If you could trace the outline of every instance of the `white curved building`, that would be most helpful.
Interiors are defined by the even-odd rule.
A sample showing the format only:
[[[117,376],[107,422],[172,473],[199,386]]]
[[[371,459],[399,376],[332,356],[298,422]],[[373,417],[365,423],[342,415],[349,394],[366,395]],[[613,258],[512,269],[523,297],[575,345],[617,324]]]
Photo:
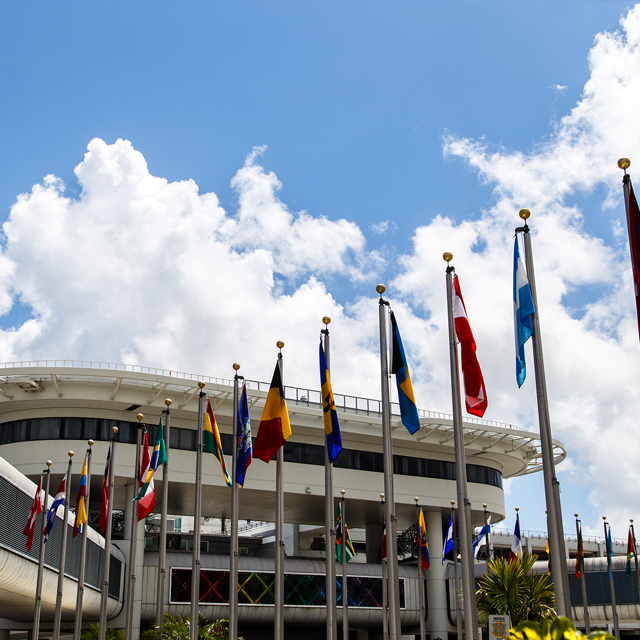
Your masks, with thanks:
[[[51,487],[54,492],[65,470],[68,450],[77,451],[71,495],[75,497],[81,457],[89,438],[94,439],[90,512],[98,511],[104,464],[112,425],[119,426],[116,460],[114,509],[125,511],[124,538],[114,542],[128,558],[129,507],[133,497],[133,469],[138,411],[142,413],[152,441],[166,398],[171,398],[169,513],[184,517],[193,514],[198,381],[202,381],[213,405],[227,455],[231,450],[233,381],[105,362],[44,361],[0,364],[0,456],[32,480],[37,481],[46,459],[53,460]],[[452,419],[447,415],[420,410],[421,430],[413,436],[401,425],[398,415],[392,415],[396,509],[399,533],[415,523],[415,495],[425,512],[432,562],[427,575],[427,628],[433,639],[455,631],[446,608],[445,570],[440,561],[444,526],[449,522],[450,502],[456,498]],[[316,542],[324,523],[324,438],[322,410],[319,391],[285,387],[293,435],[284,447],[285,522],[291,524],[292,545],[285,570],[293,575],[323,575],[323,553],[308,547],[314,536],[298,536],[299,529],[316,530]],[[344,450],[334,464],[334,488],[347,490],[349,529],[363,531],[366,565],[353,569],[354,575],[380,576],[380,494],[383,490],[380,402],[376,400],[336,395]],[[464,424],[468,486],[474,524],[482,524],[484,502],[495,522],[504,518],[503,478],[535,472],[541,468],[539,435],[511,425],[468,418]],[[275,465],[254,460],[240,495],[240,518],[244,520],[274,522]],[[230,492],[223,481],[218,463],[212,456],[204,461],[202,517],[230,517]],[[137,553],[139,561],[135,624],[145,626],[154,617],[156,552]],[[317,602],[286,606],[285,622],[292,630],[300,621],[324,634],[323,614]],[[402,619],[404,633],[416,631],[415,567],[401,565],[406,593]],[[372,586],[361,610],[351,616],[353,626],[374,633],[381,611],[376,611],[375,584],[362,578],[358,584]],[[165,596],[166,612],[184,614],[188,608],[172,596],[172,580],[180,581],[178,569],[192,566],[189,552],[168,554],[172,569]],[[268,628],[274,609],[269,604],[253,603],[249,595],[239,611],[240,631],[252,624]],[[240,572],[266,576],[271,562],[267,543],[241,560]],[[248,397],[255,436],[269,384],[248,381]],[[203,567],[219,572],[228,569],[228,555],[203,554]],[[209,617],[224,615],[224,594],[218,594],[219,603],[204,603],[200,610]],[[567,456],[562,444],[554,440],[556,463]],[[162,476],[159,472],[155,483],[159,502]],[[122,613],[109,623],[123,627]],[[0,619],[10,616],[0,602]],[[303,571],[304,563],[314,562],[313,571]],[[145,540],[140,526],[140,550]],[[86,621],[94,615],[87,611]],[[304,634],[310,640],[313,631]]]

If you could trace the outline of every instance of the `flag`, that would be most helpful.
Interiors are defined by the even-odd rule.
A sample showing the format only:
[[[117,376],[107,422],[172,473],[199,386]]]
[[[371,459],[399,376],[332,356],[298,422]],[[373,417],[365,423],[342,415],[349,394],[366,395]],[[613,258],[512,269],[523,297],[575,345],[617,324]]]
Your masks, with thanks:
[[[87,455],[86,453],[83,465],[80,478],[76,501],[75,518],[73,529],[73,537],[76,537],[79,532],[82,532],[82,527],[88,521],[87,510]]]
[[[548,575],[551,575],[551,567],[550,548],[549,539],[547,539],[546,546],[546,551],[548,558],[548,564],[547,571]],[[577,576],[579,579],[580,575],[578,570]]]
[[[607,576],[609,579],[609,564],[613,562],[613,549],[611,533],[611,529],[610,524],[608,527],[607,540],[606,544],[607,548],[608,561],[607,566]]]
[[[421,561],[423,570],[427,570],[430,565],[429,551],[426,526],[424,518],[422,509],[421,508],[419,519],[419,541],[421,553]]]
[[[639,327],[640,330],[640,211],[638,205],[629,176],[625,174],[623,181],[628,183],[629,187],[629,197],[627,203],[627,218],[630,248],[636,305]]]
[[[246,472],[252,461],[252,444],[250,420],[249,410],[246,389],[246,383],[243,387],[238,412],[238,454],[236,470],[236,481],[240,486],[244,486]]]
[[[461,362],[465,391],[465,401],[467,412],[479,417],[483,416],[487,408],[487,399],[485,385],[482,374],[476,354],[476,343],[468,319],[460,288],[457,274],[454,278],[454,290],[453,311],[456,335],[461,345]]]
[[[582,575],[582,563],[584,558],[584,554],[582,534],[581,527],[580,527],[578,532],[578,536],[576,556],[575,576],[579,579]]]
[[[57,509],[65,502],[69,470],[68,468],[57,492],[47,517],[46,530],[44,541],[46,543],[53,528],[56,516]]]
[[[532,316],[535,310],[528,278],[520,257],[518,239],[516,234],[514,248],[513,296],[514,302],[514,325],[516,360],[516,376],[519,388],[521,387],[526,377],[526,369],[524,345],[531,336],[533,331]]]
[[[343,537],[346,536],[346,544],[344,545],[346,553],[345,561],[347,562],[355,556],[355,551],[351,541],[348,529],[342,518],[342,504],[339,502],[339,511],[336,526],[336,556],[338,563],[342,563],[343,543]]]
[[[205,417],[204,440],[204,450],[215,455],[220,463],[224,479],[227,486],[231,487],[232,483],[227,470],[216,420],[214,415],[210,400],[208,398]]]
[[[163,433],[162,417],[160,418],[155,445],[148,466],[142,465],[140,469],[147,469],[140,477],[142,483],[138,493],[134,500],[141,501],[144,497],[148,495],[148,486],[152,484],[153,478],[158,466],[165,464],[167,460],[166,448]],[[145,430],[145,450],[148,451],[148,438]],[[154,493],[154,503],[155,501],[155,491]],[[146,456],[148,460],[148,452]]]
[[[110,473],[110,462],[112,450],[112,445],[110,445],[108,451],[105,467],[102,491],[102,497],[100,515],[100,530],[103,535],[106,531],[107,527],[108,505],[110,497],[109,495]]]
[[[475,560],[480,549],[483,545],[488,546],[488,537],[487,535],[490,531],[490,524],[491,516],[489,516],[487,520],[487,525],[484,525],[473,543],[473,555]]]
[[[33,538],[35,529],[36,517],[42,510],[42,476],[41,476],[34,498],[27,522],[22,534],[27,536],[26,548],[30,551],[32,547]]]
[[[519,520],[519,514],[516,514],[516,522],[513,536],[512,545],[509,556],[509,563],[513,560],[517,560],[522,554],[522,549],[520,529]]]
[[[338,418],[332,391],[331,382],[322,342],[321,338],[319,350],[321,391],[323,406],[324,427],[326,438],[326,446],[330,462],[333,462],[342,449],[341,437]]]
[[[635,552],[632,534],[631,532],[631,528],[629,528],[628,538],[627,555],[626,574],[626,578],[629,578],[631,574],[631,561],[635,556]]]
[[[396,321],[394,313],[391,311],[392,337],[392,360],[391,373],[395,375],[396,379],[400,410],[402,423],[412,435],[420,429],[420,423],[408,366],[402,342]]]
[[[268,463],[291,435],[291,430],[280,370],[279,364],[277,362],[262,415],[256,440],[254,453],[256,457]]]
[[[137,500],[137,520],[139,521],[147,517],[154,509],[156,505],[156,497],[153,478],[153,472],[156,470],[151,468],[155,460],[157,464],[159,450],[156,445],[152,456],[149,455],[148,435],[145,428],[144,435],[144,439],[142,451],[142,457],[139,467],[138,481],[140,490],[138,496],[133,500]],[[143,491],[146,492],[140,497]]]
[[[446,536],[445,539],[443,549],[442,564],[444,564],[447,555],[454,550],[453,529],[453,514],[451,514]]]

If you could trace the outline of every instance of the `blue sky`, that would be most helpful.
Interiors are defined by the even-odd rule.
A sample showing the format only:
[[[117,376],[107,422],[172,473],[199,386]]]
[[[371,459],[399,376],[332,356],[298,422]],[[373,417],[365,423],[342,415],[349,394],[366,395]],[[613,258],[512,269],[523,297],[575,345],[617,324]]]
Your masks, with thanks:
[[[119,139],[129,140],[133,148],[94,148],[85,169],[85,187],[114,162],[141,176],[148,175],[133,159],[134,148],[147,162],[148,174],[169,182],[194,180],[201,194],[215,194],[226,216],[225,230],[203,228],[222,240],[218,248],[230,261],[201,262],[200,278],[207,282],[237,273],[238,285],[225,302],[244,311],[239,323],[253,329],[257,315],[238,296],[243,282],[270,310],[255,338],[272,340],[271,330],[291,333],[291,344],[311,344],[299,308],[330,308],[355,346],[342,360],[344,391],[378,397],[368,366],[375,354],[375,326],[367,306],[377,281],[392,283],[391,296],[406,315],[405,343],[415,362],[414,377],[421,407],[447,411],[445,365],[433,363],[444,354],[440,334],[441,253],[449,248],[470,261],[458,265],[488,384],[491,419],[536,428],[532,383],[517,397],[512,374],[508,284],[503,303],[481,293],[483,285],[509,283],[510,232],[519,220],[504,222],[504,210],[537,205],[552,218],[538,248],[541,287],[549,279],[547,326],[551,348],[570,330],[577,341],[595,340],[594,351],[613,345],[617,351],[600,356],[631,376],[637,364],[619,360],[629,349],[633,308],[621,289],[619,306],[609,297],[625,278],[625,235],[619,232],[623,211],[615,160],[638,149],[637,127],[624,135],[610,132],[605,118],[592,116],[616,65],[614,47],[593,48],[596,34],[616,31],[629,2],[202,2],[0,3],[0,120],[2,169],[0,217],[14,220],[5,230],[0,277],[2,342],[7,359],[51,356],[124,360],[222,375],[215,352],[203,358],[190,355],[193,314],[203,307],[188,278],[171,280],[184,264],[178,257],[152,295],[131,255],[140,249],[149,265],[164,260],[149,247],[162,246],[173,253],[195,241],[178,233],[186,219],[156,221],[177,229],[161,241],[152,217],[127,228],[126,196],[85,198],[74,172],[95,137],[112,146]],[[620,400],[601,380],[601,361],[575,367],[594,371],[579,391],[565,390],[573,357],[557,363],[550,356],[551,378],[563,392],[556,397],[557,434],[571,449],[563,490],[567,515],[579,510],[596,529],[601,509],[614,499],[620,523],[629,515],[629,495],[612,497],[620,481],[612,443],[609,485],[600,488],[588,437],[572,440],[585,423],[594,438],[606,427],[605,409]],[[123,327],[103,309],[105,326],[94,323],[101,303],[90,290],[111,287],[116,280],[102,280],[112,264],[126,264],[128,296],[115,298],[121,315],[142,307],[145,318]],[[325,232],[343,237],[333,253],[307,260],[286,254],[311,252],[314,232],[303,225],[280,247],[276,238],[292,227],[304,210],[313,222],[325,216]],[[581,236],[565,254],[576,258],[572,272],[555,279],[554,238],[571,238],[566,219],[570,210],[579,212],[572,223]],[[66,233],[36,231],[53,209],[69,207],[66,197],[77,203]],[[153,320],[160,290],[173,292],[187,313]],[[524,529],[544,529],[543,500],[521,508]],[[539,477],[513,482],[506,500],[509,510],[538,483]],[[256,377],[268,378],[272,353],[254,355],[246,344],[245,361],[255,360]],[[593,416],[567,410],[566,399],[593,396]],[[32,199],[10,212],[18,196],[44,184],[43,205]],[[301,359],[291,367],[301,385],[317,385]],[[552,161],[567,135],[577,155]],[[619,429],[634,426],[634,416],[621,400]],[[272,244],[240,228],[258,221]],[[591,127],[611,142],[584,147]],[[165,210],[158,181],[145,198]],[[65,269],[65,256],[86,250],[86,257]],[[210,321],[222,322],[227,316],[211,303]],[[43,183],[48,174],[63,180],[66,190]],[[525,168],[512,174],[504,167],[525,157]],[[589,263],[603,255],[612,260],[591,271]],[[635,86],[628,86],[627,104],[638,104]],[[634,29],[623,55],[635,56]],[[112,225],[121,230],[102,238],[100,230]],[[425,246],[438,255],[438,263],[423,256]],[[611,319],[602,317],[612,305],[621,311]],[[633,485],[636,471],[629,468],[622,476]],[[86,315],[77,301],[97,305]],[[274,210],[284,226],[270,226]],[[554,191],[566,172],[568,187]],[[247,163],[253,148],[267,148]],[[87,238],[95,238],[99,249],[89,248]],[[571,111],[583,103],[581,118]],[[584,93],[591,77],[595,91]]]

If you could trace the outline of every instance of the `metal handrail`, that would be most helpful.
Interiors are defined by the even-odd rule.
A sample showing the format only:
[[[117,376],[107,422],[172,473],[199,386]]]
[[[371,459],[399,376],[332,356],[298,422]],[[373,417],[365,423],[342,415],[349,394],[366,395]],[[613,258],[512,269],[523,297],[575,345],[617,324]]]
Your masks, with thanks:
[[[233,380],[152,367],[109,362],[76,360],[37,360],[0,363],[0,369],[50,367],[106,370],[108,371],[138,373],[175,378],[179,380],[198,381],[213,384],[232,386]],[[334,398],[337,408],[343,411],[367,415],[381,416],[381,400],[334,393]],[[285,386],[285,399],[295,401],[299,405],[322,406],[321,391]],[[506,429],[524,431],[521,427],[511,424],[465,416],[464,423],[496,427]],[[454,416],[445,413],[418,409],[419,418],[452,421]],[[248,386],[252,389],[267,392],[271,384],[266,382],[247,380]],[[400,416],[399,404],[391,402],[391,413],[395,416]]]

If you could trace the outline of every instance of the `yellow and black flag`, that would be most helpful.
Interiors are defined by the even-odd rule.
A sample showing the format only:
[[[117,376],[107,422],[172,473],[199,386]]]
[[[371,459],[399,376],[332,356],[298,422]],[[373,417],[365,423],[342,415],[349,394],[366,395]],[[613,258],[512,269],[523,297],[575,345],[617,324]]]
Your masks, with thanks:
[[[271,460],[278,450],[291,435],[291,430],[280,370],[280,366],[277,362],[270,388],[266,401],[253,450],[253,455],[267,463]]]

